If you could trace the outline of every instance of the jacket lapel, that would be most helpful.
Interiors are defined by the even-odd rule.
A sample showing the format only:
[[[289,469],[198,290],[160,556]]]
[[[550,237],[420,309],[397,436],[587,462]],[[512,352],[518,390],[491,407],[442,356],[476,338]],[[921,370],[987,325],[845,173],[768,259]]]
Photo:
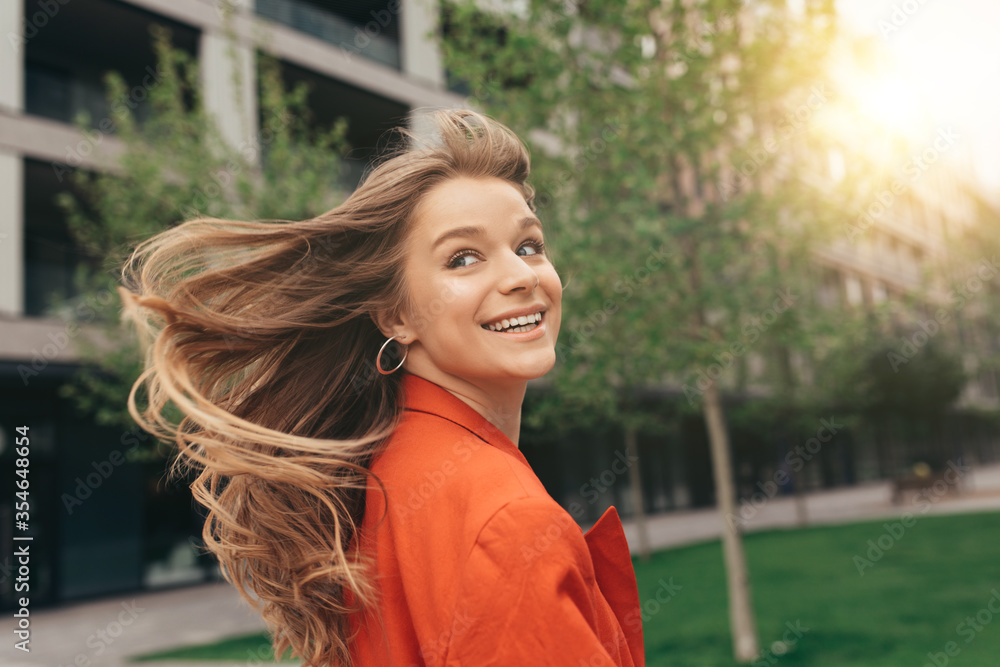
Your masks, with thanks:
[[[591,554],[596,580],[601,591],[614,613],[626,637],[631,655],[636,666],[640,667],[645,664],[641,613],[636,580],[626,537],[616,508],[612,505],[585,534],[585,539]]]

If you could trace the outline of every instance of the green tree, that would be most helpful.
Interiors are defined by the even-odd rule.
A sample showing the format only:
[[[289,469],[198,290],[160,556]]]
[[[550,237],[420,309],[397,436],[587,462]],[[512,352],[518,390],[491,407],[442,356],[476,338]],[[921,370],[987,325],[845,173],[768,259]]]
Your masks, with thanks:
[[[148,90],[149,110],[141,124],[132,108],[114,102],[124,98],[127,89],[119,74],[109,73],[106,83],[113,130],[124,148],[109,170],[97,173],[80,170],[70,174],[74,190],[60,194],[59,204],[65,209],[74,238],[90,256],[103,258],[103,271],[82,267],[76,277],[80,295],[75,299],[91,306],[71,309],[81,324],[79,347],[87,363],[74,382],[64,387],[64,393],[103,424],[131,427],[133,423],[125,407],[129,388],[141,369],[138,340],[117,324],[121,305],[116,293],[121,265],[134,246],[156,232],[198,216],[240,220],[297,220],[310,218],[338,205],[349,193],[343,178],[346,122],[342,119],[329,128],[316,128],[308,108],[308,91],[303,85],[290,92],[283,85],[279,63],[263,54],[258,54],[258,81],[238,83],[259,86],[259,129],[235,144],[224,139],[215,117],[203,105],[197,62],[186,52],[172,48],[168,31],[154,28],[153,40],[160,77]],[[80,118],[81,130],[90,127],[90,119]]]
[[[976,192],[971,186],[959,183],[958,189],[972,200],[974,219],[971,225],[950,231],[945,298],[932,303],[932,307],[925,309],[924,315],[936,321],[942,320],[942,332],[947,332],[961,347],[967,359],[971,357],[974,365],[966,370],[985,380],[987,397],[992,398],[994,419],[1000,417],[995,407],[1000,391],[1000,208]]]
[[[680,388],[685,404],[703,415],[711,447],[720,517],[734,516],[735,500],[726,420],[720,386],[777,385],[785,361],[810,349],[814,330],[830,319],[812,301],[811,247],[834,226],[833,210],[804,176],[809,118],[826,103],[822,62],[835,27],[832,2],[809,3],[798,13],[781,2],[564,2],[536,0],[506,13],[484,14],[474,2],[448,2],[442,32],[446,67],[474,90],[480,81],[502,81],[501,89],[481,99],[485,110],[529,137],[540,214],[556,250],[556,262],[565,282],[563,327],[552,403],[537,415],[553,424],[600,418],[621,424],[627,449],[634,449],[635,431],[650,421],[634,398],[641,388],[664,384]],[[740,533],[727,524],[723,532],[735,657],[743,663],[757,658],[759,648]],[[772,361],[756,374],[751,356]]]

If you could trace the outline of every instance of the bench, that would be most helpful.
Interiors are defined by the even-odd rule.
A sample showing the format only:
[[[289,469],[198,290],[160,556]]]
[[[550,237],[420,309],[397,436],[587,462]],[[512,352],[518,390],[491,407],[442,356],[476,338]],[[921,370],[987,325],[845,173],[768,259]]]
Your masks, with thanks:
[[[949,470],[933,471],[922,474],[916,474],[894,478],[893,483],[892,503],[897,505],[901,503],[906,492],[917,492],[918,495],[925,494],[930,490],[935,497],[950,493],[960,494],[960,479],[954,474],[949,475]]]

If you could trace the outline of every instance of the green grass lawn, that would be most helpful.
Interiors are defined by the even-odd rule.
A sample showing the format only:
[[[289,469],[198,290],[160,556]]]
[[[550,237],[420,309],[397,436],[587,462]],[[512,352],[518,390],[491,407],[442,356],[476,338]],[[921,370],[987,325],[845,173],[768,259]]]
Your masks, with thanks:
[[[251,665],[275,661],[269,638],[264,632],[230,638],[211,644],[189,646],[167,651],[147,654],[131,658],[133,662],[189,660],[194,661],[219,661],[240,662]],[[292,664],[298,664],[299,660],[291,661],[286,658]]]
[[[784,637],[787,622],[807,629],[785,654],[757,664],[870,667],[922,667],[931,663],[928,653],[938,654],[938,662],[968,667],[1000,666],[1000,615],[985,610],[977,622],[974,617],[988,606],[994,588],[1000,591],[1000,513],[953,516],[921,516],[896,540],[880,522],[750,534],[745,540],[762,650]],[[719,667],[733,665],[721,547],[719,541],[657,553],[646,563],[635,562],[640,596],[644,606],[644,635],[649,667]],[[861,575],[853,556],[867,558],[868,540],[879,541],[891,547]],[[657,611],[655,597],[661,577],[670,583],[683,587]],[[944,655],[949,641],[957,644],[952,649],[953,656]],[[976,626],[964,624],[966,617],[972,617]],[[1000,600],[993,601],[993,609],[1000,611]]]
[[[894,527],[895,538],[884,526],[889,521],[750,534],[745,539],[762,650],[788,637],[783,654],[769,653],[757,665],[864,667],[942,667],[945,663],[962,667],[1000,667],[1000,614],[988,610],[994,588],[1000,593],[1000,512],[955,516],[921,516],[910,527]],[[648,667],[733,667],[721,546],[713,542],[656,553],[648,563],[635,562],[640,598],[643,603],[645,641]],[[258,652],[267,639],[262,634],[212,645],[159,654],[144,659],[248,660],[248,651]],[[855,556],[868,559],[869,540],[879,543],[889,548],[860,575]],[[1000,612],[1000,595],[991,604]],[[937,666],[927,655],[936,654]],[[798,628],[798,637],[788,626]]]

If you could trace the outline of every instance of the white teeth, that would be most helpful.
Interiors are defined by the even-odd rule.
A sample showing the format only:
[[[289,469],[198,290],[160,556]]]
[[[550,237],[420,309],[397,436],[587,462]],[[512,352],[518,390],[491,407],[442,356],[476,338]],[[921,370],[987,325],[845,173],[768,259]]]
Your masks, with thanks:
[[[503,319],[498,322],[484,325],[484,328],[494,331],[500,331],[505,330],[516,333],[530,330],[535,327],[527,327],[524,325],[539,323],[542,319],[542,313],[539,312],[525,316],[521,316],[516,318]]]

